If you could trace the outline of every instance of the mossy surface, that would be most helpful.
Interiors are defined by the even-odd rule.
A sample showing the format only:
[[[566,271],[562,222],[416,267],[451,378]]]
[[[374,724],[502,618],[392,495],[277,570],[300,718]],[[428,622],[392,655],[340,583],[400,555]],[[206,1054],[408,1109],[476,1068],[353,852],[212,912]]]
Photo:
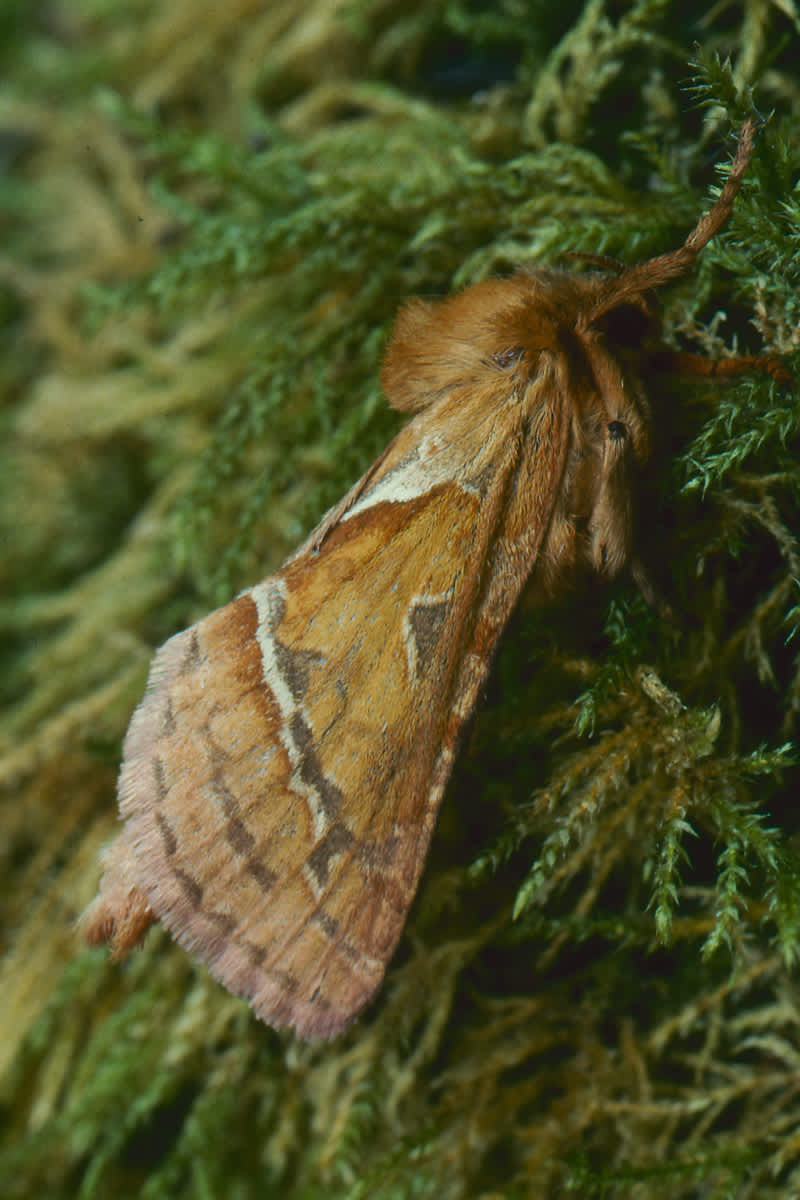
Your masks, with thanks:
[[[42,6],[6,2],[0,15],[0,746],[2,949],[0,968],[0,1192],[12,1198],[244,1197],[476,1200],[560,1197],[788,1200],[800,1193],[798,774],[795,749],[800,698],[798,398],[759,376],[723,386],[654,380],[657,444],[640,503],[642,557],[674,617],[666,621],[647,607],[631,581],[582,586],[546,613],[515,614],[452,781],[408,928],[378,999],[342,1040],[312,1047],[265,1028],[159,931],[122,967],[79,945],[73,925],[97,886],[99,849],[115,830],[114,784],[124,731],[159,642],[271,570],[373,459],[398,425],[381,398],[377,370],[394,311],[411,294],[443,294],[485,276],[586,251],[632,261],[677,246],[720,184],[738,122],[755,107],[770,115],[727,231],[705,250],[696,272],[664,293],[666,335],[674,345],[713,353],[779,351],[800,380],[797,3],[757,0],[699,10],[687,0],[468,3],[373,0],[208,4],[201,0],[79,0]]]

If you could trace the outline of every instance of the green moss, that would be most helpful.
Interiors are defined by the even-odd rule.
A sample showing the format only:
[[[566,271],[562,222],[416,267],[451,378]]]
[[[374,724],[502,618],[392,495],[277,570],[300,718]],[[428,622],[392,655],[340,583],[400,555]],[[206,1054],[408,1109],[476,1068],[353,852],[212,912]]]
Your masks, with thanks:
[[[798,1191],[795,968],[800,924],[796,797],[798,507],[797,400],[760,377],[722,386],[653,381],[657,444],[639,508],[643,560],[670,617],[647,608],[630,580],[576,590],[550,612],[515,616],[449,790],[409,927],[376,1002],[341,1041],[311,1047],[266,1030],[161,933],[122,967],[80,946],[73,924],[96,887],[98,850],[114,831],[114,777],[123,733],[159,641],[273,568],[376,456],[397,426],[376,381],[381,350],[396,307],[410,294],[442,294],[486,275],[586,251],[634,260],[678,245],[726,170],[730,131],[755,104],[770,115],[728,229],[705,250],[696,272],[664,295],[667,338],[708,352],[778,350],[798,375],[797,8],[791,1],[711,8],[700,20],[688,0],[484,5],[371,1],[253,6],[83,0],[35,20],[18,4],[0,20],[5,86],[0,108],[2,443],[0,450],[0,755],[3,952],[0,974],[0,1178],[8,1197],[498,1197],[793,1197]]]

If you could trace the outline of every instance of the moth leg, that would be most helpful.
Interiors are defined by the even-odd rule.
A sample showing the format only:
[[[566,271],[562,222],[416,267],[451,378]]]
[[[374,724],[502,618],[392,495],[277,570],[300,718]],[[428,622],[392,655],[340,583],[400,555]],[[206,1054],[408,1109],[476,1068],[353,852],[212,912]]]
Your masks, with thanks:
[[[663,620],[671,622],[676,618],[673,609],[654,583],[646,567],[640,558],[636,557],[631,561],[631,575],[635,584],[639,590],[648,607],[655,611]]]
[[[782,387],[792,388],[794,380],[779,355],[772,354],[751,356],[745,355],[719,359],[713,359],[698,353],[675,351],[658,351],[651,360],[655,369],[723,380],[749,373],[764,373]]]

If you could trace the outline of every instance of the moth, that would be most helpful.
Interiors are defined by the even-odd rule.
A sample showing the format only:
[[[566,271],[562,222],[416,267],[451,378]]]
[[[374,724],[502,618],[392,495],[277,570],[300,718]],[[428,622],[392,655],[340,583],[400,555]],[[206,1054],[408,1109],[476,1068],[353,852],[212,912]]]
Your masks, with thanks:
[[[157,919],[232,992],[247,997],[258,1018],[311,1039],[335,1036],[348,1025],[378,989],[404,926],[463,729],[476,703],[504,627],[525,585],[550,593],[582,563],[611,578],[632,561],[632,480],[648,457],[651,423],[646,381],[653,363],[726,375],[750,368],[781,372],[771,356],[709,361],[660,349],[654,289],[684,273],[727,220],[753,150],[756,123],[743,125],[732,167],[716,202],[679,248],[630,267],[590,255],[590,271],[529,270],[483,281],[441,302],[413,300],[401,309],[385,356],[381,380],[391,405],[413,416],[378,459],[276,573],[169,640],[158,652],[126,737],[118,793],[124,827],[106,853],[99,893],[85,914],[86,937],[123,955]]]

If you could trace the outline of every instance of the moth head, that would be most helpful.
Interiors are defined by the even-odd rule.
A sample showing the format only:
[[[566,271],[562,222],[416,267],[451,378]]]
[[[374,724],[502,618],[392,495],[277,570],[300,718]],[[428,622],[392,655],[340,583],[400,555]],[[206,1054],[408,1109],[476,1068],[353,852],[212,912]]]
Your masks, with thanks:
[[[557,353],[577,364],[575,374],[588,359],[595,384],[602,392],[603,384],[594,368],[598,354],[585,353],[593,347],[605,347],[623,365],[657,339],[660,324],[653,290],[688,271],[704,246],[726,224],[755,144],[756,123],[748,120],[742,128],[732,168],[716,202],[678,249],[629,267],[601,255],[578,255],[603,271],[588,277],[561,271],[522,272],[509,279],[486,279],[455,295],[439,301],[411,300],[400,309],[383,363],[382,382],[392,407],[409,412],[418,411],[456,393],[470,394],[473,401],[497,396],[498,375],[521,384],[533,375],[540,352]],[[618,419],[613,412],[608,412],[608,427]]]
[[[605,273],[587,280],[586,305],[578,312],[574,330],[583,361],[588,363],[591,380],[581,418],[579,441],[583,448],[573,469],[569,485],[575,510],[585,514],[588,558],[597,569],[613,576],[629,559],[632,537],[630,472],[635,460],[643,461],[648,456],[649,405],[636,368],[637,355],[653,347],[660,329],[654,289],[688,271],[705,245],[726,224],[754,147],[756,124],[748,121],[742,129],[732,167],[718,198],[679,248],[630,267],[589,255],[591,263],[605,268]]]

